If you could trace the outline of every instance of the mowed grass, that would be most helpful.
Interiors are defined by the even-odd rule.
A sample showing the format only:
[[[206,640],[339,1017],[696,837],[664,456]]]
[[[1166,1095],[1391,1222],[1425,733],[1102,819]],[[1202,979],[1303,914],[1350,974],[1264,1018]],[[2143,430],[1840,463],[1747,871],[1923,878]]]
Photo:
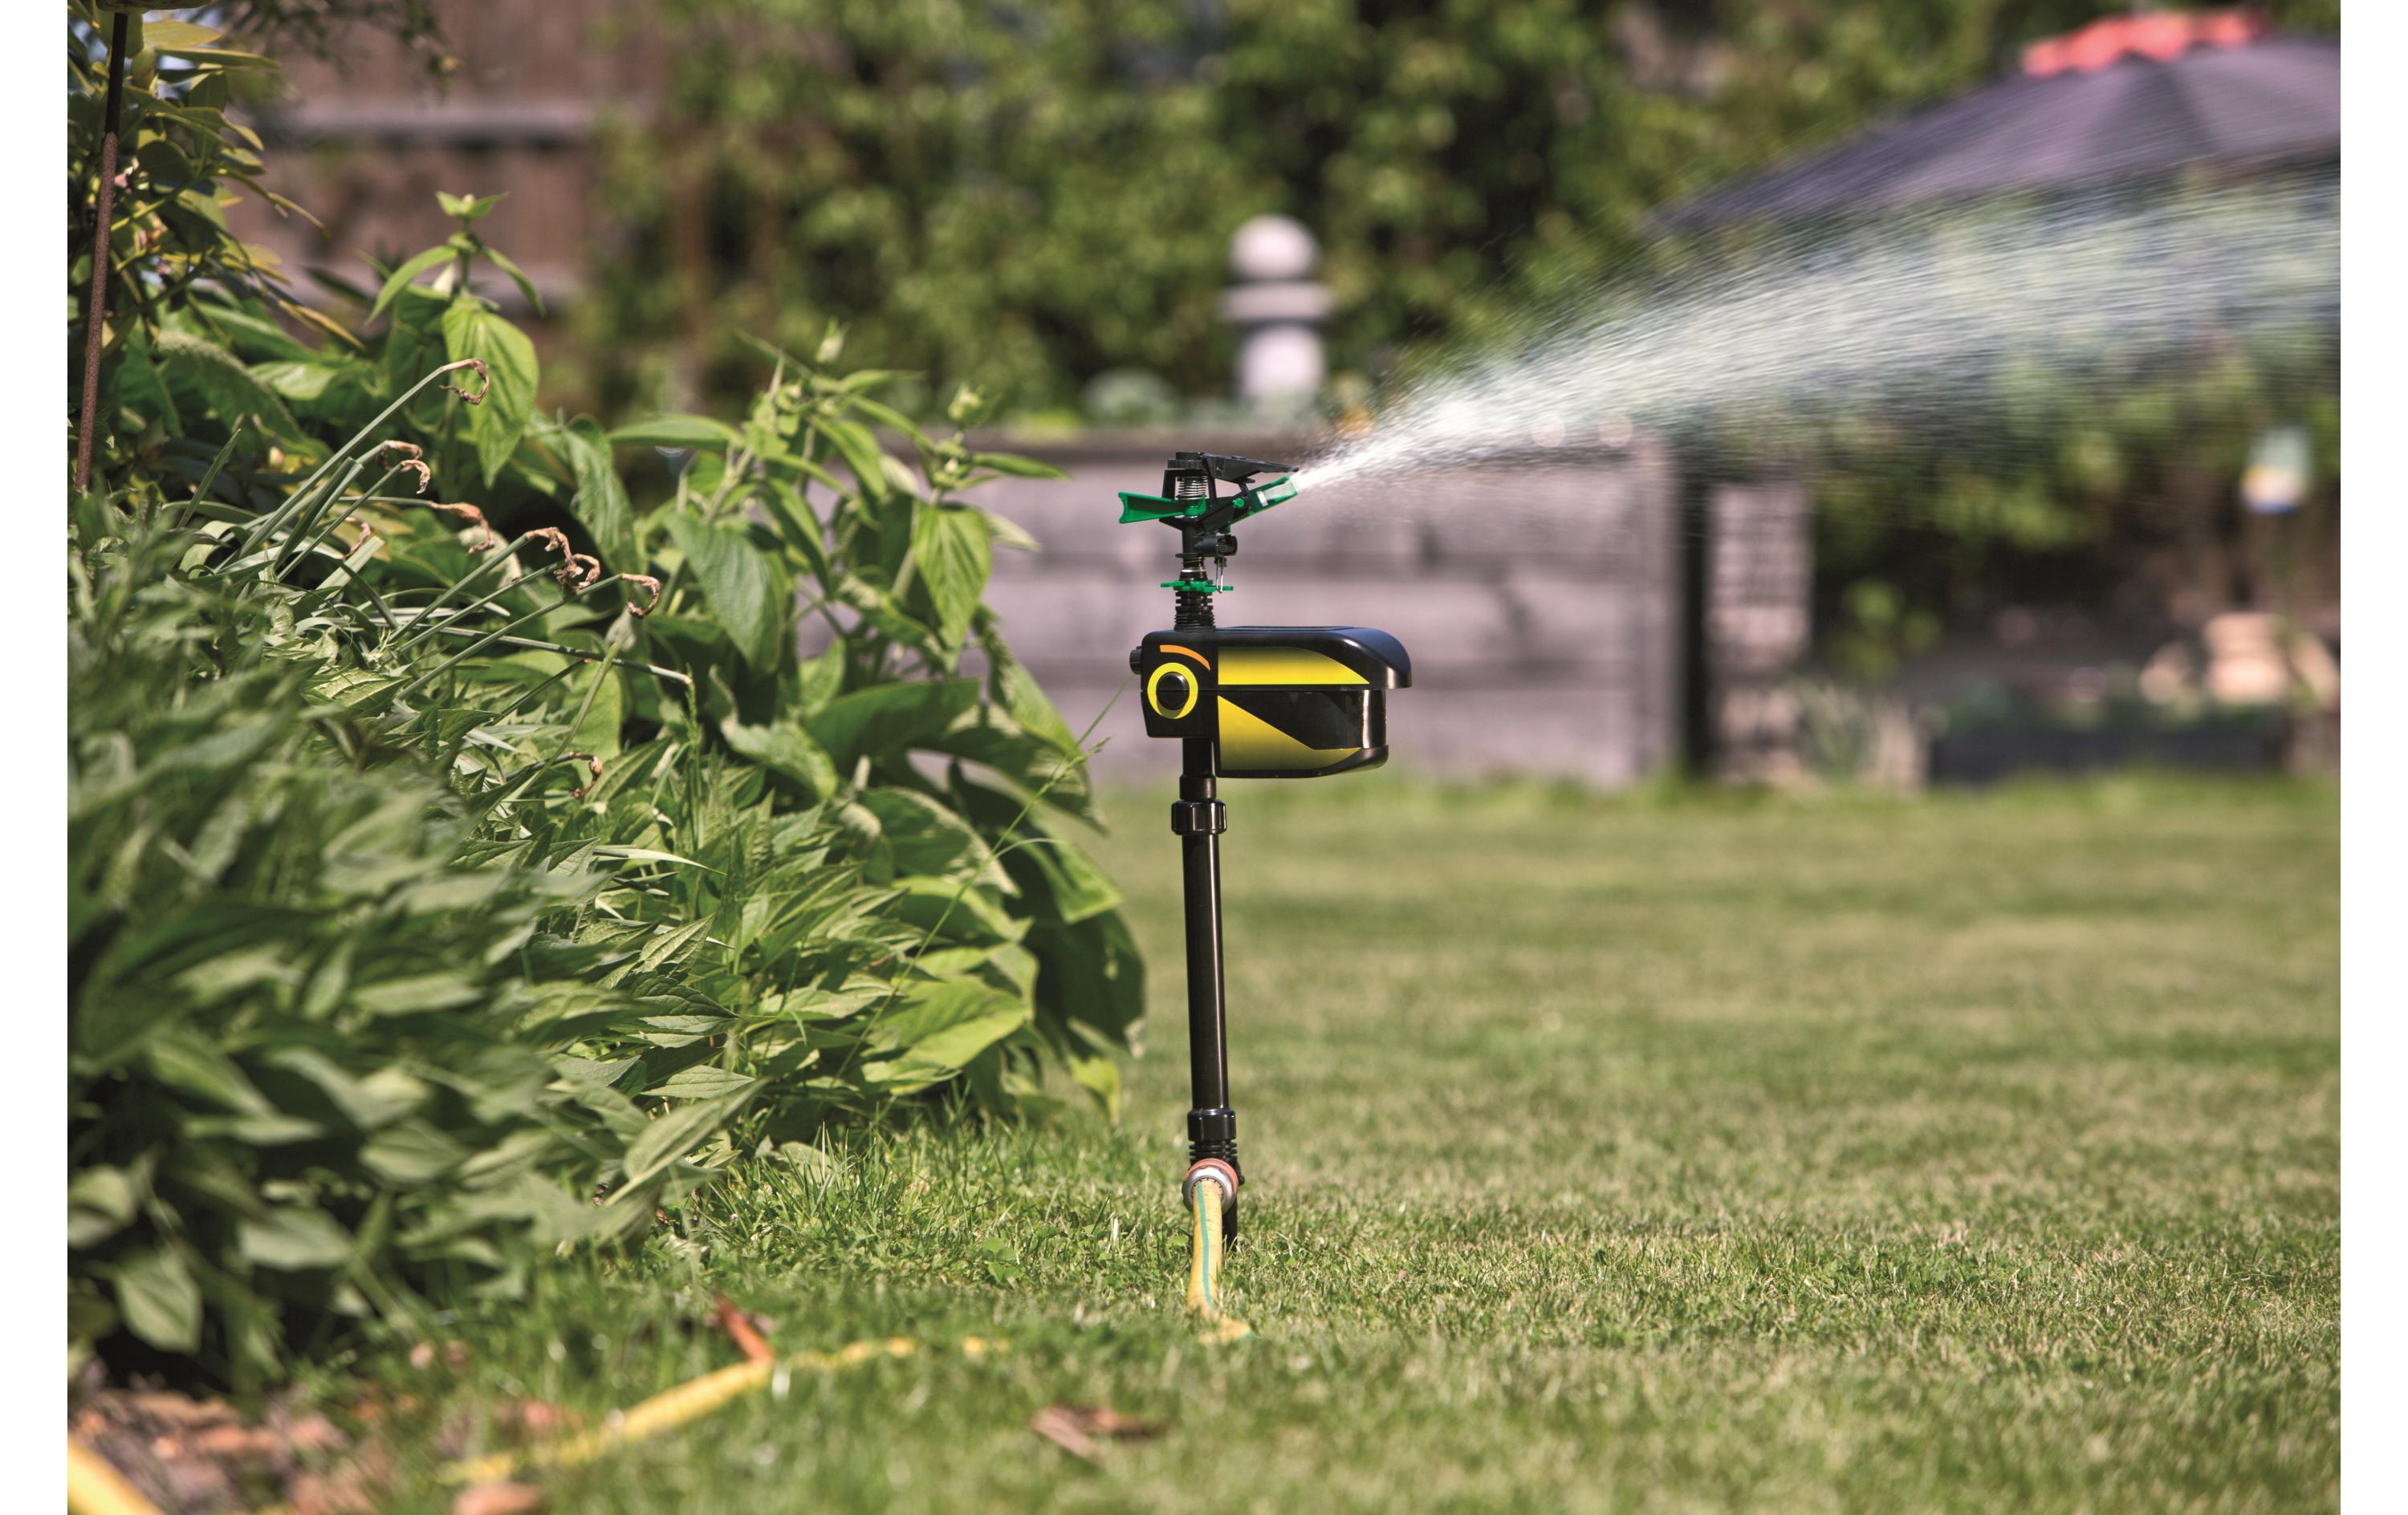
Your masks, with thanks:
[[[704,1320],[714,1290],[775,1319],[782,1349],[906,1334],[928,1353],[839,1372],[796,1370],[784,1387],[584,1467],[536,1474],[559,1509],[1624,1510],[2265,1510],[2333,1508],[2338,1478],[2338,793],[2329,787],[2123,780],[1923,799],[1591,796],[1529,786],[1441,792],[1377,776],[1319,785],[1228,785],[1230,1049],[1248,1183],[1230,1303],[1260,1336],[1208,1347],[1182,1319],[1181,1119],[1187,1103],[1176,859],[1161,793],[1123,795],[1101,858],[1125,884],[1154,967],[1152,1024],[1117,1127],[1082,1109],[1048,1127],[984,1132],[939,1122],[852,1146],[817,1178],[754,1168],[632,1258],[561,1268],[531,1301],[463,1324],[472,1356],[455,1379],[365,1362],[452,1414],[533,1394],[596,1415],[734,1359]],[[1082,1464],[1028,1432],[1031,1415],[1054,1402],[1105,1404],[1164,1428]],[[432,1412],[409,1435],[406,1471],[433,1467]],[[941,1348],[967,1333],[1010,1343],[983,1362]]]

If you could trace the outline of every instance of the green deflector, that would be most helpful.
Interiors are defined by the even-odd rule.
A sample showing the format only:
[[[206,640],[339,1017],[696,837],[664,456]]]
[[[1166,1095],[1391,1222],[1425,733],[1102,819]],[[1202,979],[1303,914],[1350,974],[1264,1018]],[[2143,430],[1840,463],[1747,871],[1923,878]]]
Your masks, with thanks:
[[[1232,507],[1232,520],[1240,520],[1294,498],[1297,491],[1291,477],[1283,476],[1241,492],[1232,497],[1177,500],[1127,492],[1118,494],[1123,506],[1120,524],[1200,517],[1217,507]]]

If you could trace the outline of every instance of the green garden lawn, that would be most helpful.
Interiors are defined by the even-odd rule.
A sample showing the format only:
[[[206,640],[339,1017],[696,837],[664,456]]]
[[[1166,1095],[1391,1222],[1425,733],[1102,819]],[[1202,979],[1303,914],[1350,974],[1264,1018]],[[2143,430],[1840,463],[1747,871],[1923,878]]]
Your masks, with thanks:
[[[931,1344],[921,1357],[815,1372],[585,1467],[534,1474],[559,1510],[832,1509],[2259,1510],[2332,1508],[2338,1485],[2338,793],[2330,787],[2126,781],[1925,799],[1589,796],[1529,786],[1440,793],[1378,776],[1319,785],[1232,785],[1226,851],[1233,1086],[1249,1182],[1229,1303],[1260,1335],[1227,1348],[1201,1344],[1180,1312],[1186,1233],[1176,1203],[1186,1088],[1175,844],[1155,793],[1120,796],[1100,858],[1125,887],[1153,968],[1152,1018],[1118,1125],[1080,1108],[1054,1125],[987,1133],[937,1122],[850,1148],[821,1176],[756,1165],[630,1261],[566,1264],[533,1300],[462,1324],[467,1365],[455,1376],[370,1358],[360,1370],[434,1402],[406,1424],[405,1474],[503,1443],[498,1431],[437,1437],[434,1422],[530,1395],[595,1415],[736,1359],[707,1318],[714,1291],[770,1318],[787,1351],[901,1334]],[[1162,1428],[1079,1461],[1027,1428],[1050,1404],[1104,1405]],[[1009,1343],[984,1361],[942,1347],[966,1334]]]

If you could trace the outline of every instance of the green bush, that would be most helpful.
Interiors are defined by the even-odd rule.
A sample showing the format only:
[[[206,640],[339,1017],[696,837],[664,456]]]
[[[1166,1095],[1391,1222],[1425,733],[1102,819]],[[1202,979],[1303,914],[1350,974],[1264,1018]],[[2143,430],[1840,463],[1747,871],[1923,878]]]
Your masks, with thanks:
[[[652,573],[609,573],[548,526],[473,552],[489,533],[389,493],[392,448],[339,450],[268,515],[138,493],[82,502],[71,565],[71,1274],[82,1339],[126,1334],[254,1381],[343,1314],[409,1315],[420,1295],[516,1285],[531,1248],[638,1228],[708,1168],[746,1154],[794,1154],[824,1127],[942,1090],[995,1113],[1048,1107],[1040,1069],[1051,1061],[1110,1106],[1142,980],[1113,889],[1059,827],[1090,815],[1078,739],[1015,663],[981,602],[995,520],[948,496],[1002,461],[928,439],[918,473],[882,459],[861,422],[861,384],[809,372],[778,379],[742,429],[671,417],[622,436],[695,444],[672,500],[638,514],[611,487],[609,442],[565,426],[552,438],[595,472],[580,499],[608,551]],[[797,581],[830,645],[810,660],[796,655]]]
[[[418,1309],[421,1293],[451,1285],[511,1287],[534,1245],[623,1232],[645,1223],[675,1174],[659,1173],[613,1206],[584,1206],[564,1179],[627,1174],[628,1137],[642,1117],[588,1069],[580,1044],[640,1034],[649,1007],[638,986],[604,987],[616,955],[546,919],[591,904],[609,879],[605,865],[490,854],[484,805],[398,746],[365,765],[344,762],[337,745],[373,733],[324,694],[339,672],[309,650],[303,597],[173,570],[178,539],[150,521],[106,550],[70,620],[70,1331],[86,1343],[124,1333],[238,1383],[273,1372],[291,1332],[306,1339],[339,1317]]]
[[[1111,1108],[1143,979],[1112,888],[1067,833],[1094,821],[1081,740],[1011,655],[982,596],[995,545],[1026,539],[960,494],[993,475],[1045,470],[919,430],[873,396],[888,375],[838,372],[832,333],[807,361],[767,354],[768,381],[740,422],[666,416],[616,431],[538,410],[533,348],[462,280],[480,203],[454,200],[461,236],[361,296],[368,331],[297,340],[261,289],[196,279],[122,316],[110,353],[98,489],[70,501],[70,1300],[77,1344],[236,1384],[262,1384],[365,1320],[412,1332],[466,1292],[513,1292],[547,1248],[631,1236],[730,1161],[813,1162],[820,1132],[939,1097],[994,1115],[1052,1108],[1050,1069]],[[144,242],[120,285],[155,275],[158,243]],[[910,463],[881,452],[875,424],[910,437]]]

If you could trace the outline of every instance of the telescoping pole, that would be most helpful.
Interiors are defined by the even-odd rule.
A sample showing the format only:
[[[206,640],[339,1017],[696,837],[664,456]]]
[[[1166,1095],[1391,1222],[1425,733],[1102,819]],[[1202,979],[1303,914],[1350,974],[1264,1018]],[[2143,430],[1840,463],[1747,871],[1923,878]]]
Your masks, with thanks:
[[[1172,808],[1172,829],[1182,839],[1192,1106],[1188,1119],[1191,1166],[1211,1161],[1227,1165],[1231,1179],[1239,1179],[1235,1113],[1228,1102],[1218,837],[1226,829],[1226,808],[1216,797],[1213,742],[1205,738],[1184,739],[1180,797]],[[1226,1184],[1232,1236],[1234,1240],[1235,1188]]]

